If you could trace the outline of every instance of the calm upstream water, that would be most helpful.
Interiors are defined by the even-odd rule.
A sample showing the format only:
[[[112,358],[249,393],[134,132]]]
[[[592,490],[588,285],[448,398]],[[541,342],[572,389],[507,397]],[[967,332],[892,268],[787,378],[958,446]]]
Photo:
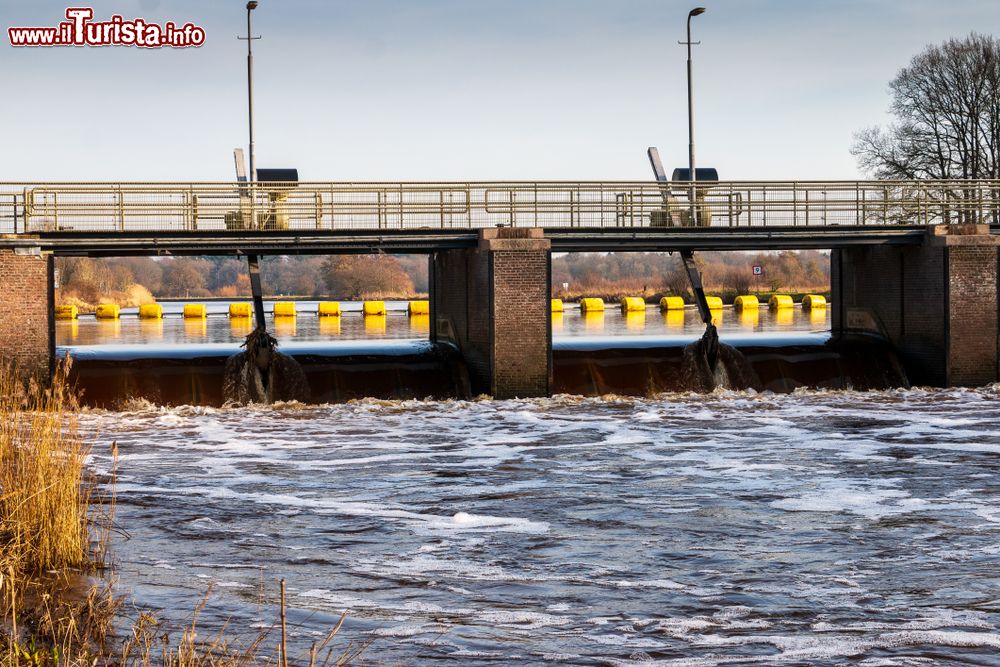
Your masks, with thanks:
[[[208,318],[202,319],[183,319],[183,303],[164,303],[164,320],[138,320],[137,309],[125,309],[119,320],[97,320],[92,316],[82,316],[76,321],[56,321],[56,339],[59,346],[148,343],[155,344],[200,343],[240,343],[252,329],[253,323],[249,318],[229,319],[227,302],[207,303]],[[298,302],[298,316],[293,318],[267,316],[268,329],[282,342],[301,341],[330,341],[381,338],[428,338],[430,329],[429,316],[408,316],[406,301],[388,301],[386,316],[362,317],[360,302],[342,302],[344,313],[341,317],[317,317],[316,302]],[[659,307],[651,306],[643,313],[623,314],[616,304],[610,304],[604,313],[582,314],[576,304],[567,304],[565,313],[553,313],[553,333],[555,337],[587,335],[689,335],[693,338],[700,336],[704,328],[697,311],[690,307],[683,311],[660,312]],[[796,308],[772,312],[765,307],[757,312],[736,313],[731,308],[715,311],[714,318],[722,333],[830,330],[830,309],[819,309],[811,312]],[[271,305],[266,303],[265,310],[270,313]]]
[[[104,474],[110,471],[109,442],[120,443],[117,522],[127,534],[113,545],[122,580],[140,608],[151,608],[178,629],[208,590],[212,591],[198,627],[203,638],[223,626],[252,633],[277,621],[277,582],[288,579],[292,656],[300,655],[347,611],[337,648],[372,640],[365,654],[368,664],[451,664],[715,665],[719,664],[870,665],[1000,664],[1000,388],[974,390],[756,394],[668,395],[652,399],[553,399],[494,402],[380,402],[229,409],[133,407],[129,412],[84,412],[82,429],[98,441],[93,464]]]

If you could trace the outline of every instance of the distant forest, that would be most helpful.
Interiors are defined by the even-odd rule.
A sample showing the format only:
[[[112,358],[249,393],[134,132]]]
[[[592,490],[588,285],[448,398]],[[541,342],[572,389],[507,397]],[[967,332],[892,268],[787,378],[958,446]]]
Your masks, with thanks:
[[[73,303],[85,310],[101,302],[116,302],[126,306],[168,298],[245,298],[251,294],[245,259],[228,257],[178,258],[131,257],[99,259],[76,257],[56,259],[60,285],[57,296],[60,303]],[[262,259],[262,282],[265,295],[349,300],[380,298],[408,298],[428,293],[428,261],[425,255],[343,255],[339,256],[291,256],[271,257]],[[553,295],[570,299],[585,296],[617,297],[627,295],[653,297],[659,294],[686,294],[689,287],[678,256],[661,253],[574,253],[553,256],[552,269]],[[726,297],[756,292],[829,290],[829,254],[816,251],[790,251],[777,253],[701,253],[696,256],[708,291]],[[753,266],[761,266],[761,275],[754,276]]]

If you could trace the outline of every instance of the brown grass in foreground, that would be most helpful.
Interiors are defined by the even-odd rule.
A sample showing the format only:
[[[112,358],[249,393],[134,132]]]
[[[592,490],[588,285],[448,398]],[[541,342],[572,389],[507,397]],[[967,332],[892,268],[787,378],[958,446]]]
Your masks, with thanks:
[[[197,621],[208,595],[194,612],[190,624],[175,645],[152,613],[141,612],[122,637],[115,637],[115,626],[124,604],[112,594],[113,586],[106,575],[114,506],[114,478],[109,479],[111,491],[106,498],[98,494],[98,481],[86,467],[90,449],[78,436],[75,412],[78,404],[66,380],[67,364],[60,367],[49,387],[20,380],[16,368],[0,364],[0,667],[130,665],[177,667],[238,667],[256,665],[288,666],[284,587],[281,581],[281,636],[273,657],[263,655],[269,632],[254,633],[246,643],[226,630],[207,640],[198,640]],[[326,665],[351,664],[358,660],[368,644],[351,645],[338,654],[329,645],[343,624],[344,616],[323,640],[315,644],[293,664]]]

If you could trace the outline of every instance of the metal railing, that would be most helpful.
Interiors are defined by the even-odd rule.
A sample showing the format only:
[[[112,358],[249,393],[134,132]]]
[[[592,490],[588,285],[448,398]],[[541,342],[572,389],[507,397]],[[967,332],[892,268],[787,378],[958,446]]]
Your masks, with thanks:
[[[782,226],[972,223],[1000,224],[1000,180],[942,181],[736,182],[697,183],[695,197],[696,225],[692,225],[688,183],[623,182],[317,183],[0,183],[0,233],[81,232],[132,232],[322,230],[470,229],[499,226],[566,228],[705,226]]]

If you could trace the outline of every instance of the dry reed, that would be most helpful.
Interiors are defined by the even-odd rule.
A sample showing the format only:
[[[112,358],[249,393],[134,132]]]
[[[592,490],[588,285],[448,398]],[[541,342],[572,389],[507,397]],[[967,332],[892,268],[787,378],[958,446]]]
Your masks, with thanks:
[[[208,598],[207,593],[176,645],[152,613],[142,611],[124,636],[118,639],[117,648],[111,647],[116,618],[122,610],[122,603],[112,595],[113,583],[86,576],[106,568],[115,502],[113,469],[106,498],[98,494],[98,481],[86,468],[90,449],[78,436],[76,417],[77,402],[67,379],[70,361],[60,365],[48,386],[20,380],[16,367],[0,364],[0,667],[97,665],[187,667],[248,667],[252,665],[289,665],[283,579],[280,612],[281,635],[277,658],[261,654],[269,633],[258,633],[245,645],[222,631],[208,641],[198,640],[197,620]],[[319,644],[313,643],[301,661],[311,665],[344,665],[356,662],[368,644],[350,645],[337,654],[329,645],[345,621],[346,613]],[[317,653],[326,650],[326,658],[317,664]],[[117,446],[112,445],[113,460],[117,461]]]

